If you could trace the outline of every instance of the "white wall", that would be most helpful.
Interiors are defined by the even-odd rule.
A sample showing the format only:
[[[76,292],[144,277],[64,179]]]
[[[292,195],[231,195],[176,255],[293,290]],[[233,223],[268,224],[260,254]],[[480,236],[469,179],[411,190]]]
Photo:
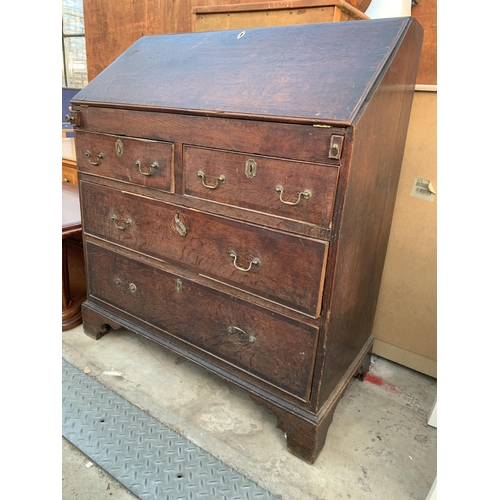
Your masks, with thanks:
[[[411,0],[372,0],[372,1],[365,13],[369,17],[373,19],[380,18],[411,16]]]

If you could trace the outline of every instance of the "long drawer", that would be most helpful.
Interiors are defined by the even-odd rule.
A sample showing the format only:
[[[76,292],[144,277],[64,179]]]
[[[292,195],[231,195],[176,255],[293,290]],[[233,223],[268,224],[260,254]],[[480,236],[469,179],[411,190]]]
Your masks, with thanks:
[[[338,167],[331,165],[319,165],[248,154],[224,151],[188,146],[184,146],[183,159],[184,193],[190,196],[255,210],[279,216],[329,227],[331,223],[338,177]]]
[[[78,131],[75,138],[75,147],[79,170],[88,173],[141,185],[170,192],[173,190],[173,143],[134,138],[127,138],[119,136],[87,133]]]
[[[328,247],[328,243],[255,226],[241,222],[188,209],[152,199],[86,182],[81,182],[82,207],[85,233],[116,243],[128,248],[189,268],[198,273],[292,308],[317,318],[320,312]]]
[[[304,400],[308,399],[317,340],[317,329],[243,302],[146,264],[125,257],[94,244],[87,243],[87,258],[90,277],[89,294],[150,324],[203,350]]]

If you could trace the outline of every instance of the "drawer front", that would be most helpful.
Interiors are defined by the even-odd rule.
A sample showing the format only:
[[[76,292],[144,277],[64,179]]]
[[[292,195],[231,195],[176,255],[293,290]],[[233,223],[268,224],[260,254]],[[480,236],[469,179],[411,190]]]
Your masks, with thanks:
[[[78,183],[77,178],[77,170],[74,168],[68,167],[63,165],[62,168],[62,180],[63,182],[67,182],[75,185]]]
[[[82,206],[85,232],[143,253],[189,268],[198,273],[287,306],[315,317],[319,315],[322,295],[328,243],[288,234],[184,208],[128,193],[81,181]]]
[[[89,276],[89,292],[91,296],[98,298],[195,346],[304,400],[308,397],[312,374],[317,338],[317,329],[253,306],[174,275],[117,254],[89,243],[87,249]]]
[[[173,174],[172,166],[173,162],[173,143],[108,135],[103,135],[78,132],[75,135],[75,144],[78,166],[80,171],[171,192],[173,188],[172,178]]]
[[[184,164],[184,191],[187,195],[268,213],[279,216],[328,227],[331,225],[338,175],[338,167],[268,158],[261,156],[228,152],[188,146],[184,146],[183,160]]]

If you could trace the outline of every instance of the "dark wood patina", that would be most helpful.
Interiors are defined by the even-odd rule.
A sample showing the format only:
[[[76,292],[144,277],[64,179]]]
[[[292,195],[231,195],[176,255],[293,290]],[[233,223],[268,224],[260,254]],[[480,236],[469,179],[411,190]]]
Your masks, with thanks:
[[[422,40],[421,26],[412,17],[380,20],[145,37],[139,40],[72,100],[89,294],[83,306],[84,331],[97,340],[111,328],[125,327],[160,344],[246,389],[257,403],[272,409],[286,437],[289,451],[312,464],[322,448],[337,404],[353,375],[362,378],[373,342],[371,333],[392,218]]]

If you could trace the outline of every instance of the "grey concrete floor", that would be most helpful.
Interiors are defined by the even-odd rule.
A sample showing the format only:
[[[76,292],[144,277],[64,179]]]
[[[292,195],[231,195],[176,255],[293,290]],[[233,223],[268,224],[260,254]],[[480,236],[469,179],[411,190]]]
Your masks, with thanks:
[[[314,465],[309,465],[287,452],[283,433],[276,427],[277,419],[266,409],[255,405],[244,391],[157,345],[124,329],[109,333],[97,342],[82,333],[84,329],[80,326],[62,333],[62,354],[64,359],[80,370],[90,370],[89,374],[111,390],[144,410],[155,418],[283,500],[385,500],[426,499],[437,473],[437,429],[427,424],[436,396],[438,382],[434,379],[374,355],[369,378],[362,382],[353,378],[336,410],[323,450]],[[130,499],[136,497],[96,465],[86,467],[92,461],[63,438],[62,447],[62,499]],[[121,376],[104,374],[110,372],[121,372]]]

